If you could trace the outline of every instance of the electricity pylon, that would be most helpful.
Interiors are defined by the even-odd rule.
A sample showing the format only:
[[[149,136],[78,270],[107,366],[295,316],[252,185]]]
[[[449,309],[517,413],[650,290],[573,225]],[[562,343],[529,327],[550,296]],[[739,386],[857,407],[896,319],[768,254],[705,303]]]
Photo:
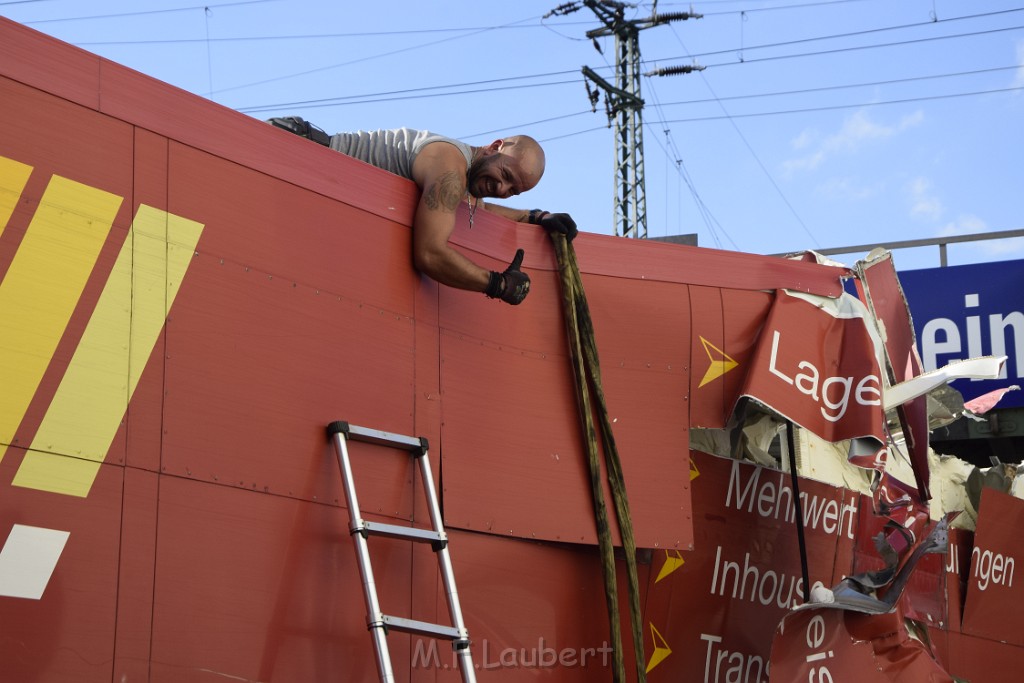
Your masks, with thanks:
[[[611,84],[584,65],[582,69],[591,103],[595,110],[599,93],[590,89],[591,82],[604,91],[606,110],[610,125],[615,124],[615,158],[614,162],[615,194],[613,204],[613,216],[616,235],[643,239],[647,237],[647,224],[642,129],[642,110],[645,102],[641,99],[639,34],[640,30],[675,21],[702,17],[691,12],[678,12],[658,14],[655,6],[651,16],[643,19],[625,19],[625,10],[632,5],[612,0],[581,0],[561,5],[548,14],[568,14],[584,6],[592,10],[605,26],[586,32],[600,52],[597,38],[611,35],[615,36],[615,83]]]

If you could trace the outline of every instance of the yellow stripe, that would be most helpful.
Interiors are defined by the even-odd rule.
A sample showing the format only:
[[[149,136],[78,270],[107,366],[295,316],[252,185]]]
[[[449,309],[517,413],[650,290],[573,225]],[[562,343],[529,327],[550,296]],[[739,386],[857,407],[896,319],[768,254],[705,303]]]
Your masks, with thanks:
[[[142,205],[79,345],[31,447],[13,481],[14,485],[81,497],[87,496],[126,412],[127,406],[159,337],[168,312],[193,255],[204,225]]]
[[[0,398],[0,460],[24,416],[77,304],[122,201],[121,197],[54,175],[50,181],[16,254],[0,287],[0,377],[4,378]]]
[[[32,167],[5,157],[0,156],[0,234],[1,236],[17,204],[19,198],[32,171]]]

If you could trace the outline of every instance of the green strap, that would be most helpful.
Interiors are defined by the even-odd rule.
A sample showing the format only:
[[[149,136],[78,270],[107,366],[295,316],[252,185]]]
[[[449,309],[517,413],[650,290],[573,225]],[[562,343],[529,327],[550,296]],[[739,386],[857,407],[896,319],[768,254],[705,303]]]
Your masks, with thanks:
[[[576,385],[579,411],[587,449],[593,502],[601,556],[610,626],[610,637],[613,650],[613,681],[617,683],[625,682],[625,665],[622,650],[614,551],[601,478],[601,469],[591,393],[595,402],[600,423],[607,474],[614,503],[626,560],[634,654],[638,683],[646,683],[646,673],[636,560],[636,550],[628,501],[619,458],[606,405],[601,381],[599,360],[592,321],[572,244],[561,234],[551,232],[561,276],[565,320]]]

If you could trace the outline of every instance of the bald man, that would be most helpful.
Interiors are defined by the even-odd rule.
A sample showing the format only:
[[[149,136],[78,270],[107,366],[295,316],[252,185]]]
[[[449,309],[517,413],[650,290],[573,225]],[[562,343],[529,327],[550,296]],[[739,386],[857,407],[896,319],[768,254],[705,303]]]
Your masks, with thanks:
[[[524,252],[519,249],[507,269],[500,273],[482,268],[451,247],[448,242],[455,226],[456,212],[464,198],[469,204],[470,227],[476,210],[482,208],[514,221],[538,225],[547,230],[563,233],[571,240],[578,232],[575,223],[567,213],[556,214],[539,210],[520,210],[481,201],[484,197],[506,199],[536,187],[544,172],[545,158],[542,148],[533,138],[521,135],[496,140],[485,147],[476,147],[431,132],[404,128],[392,130],[360,131],[329,136],[297,117],[269,120],[273,124],[326,145],[335,150],[415,181],[421,191],[413,222],[413,261],[416,268],[438,282],[453,287],[478,292],[514,305],[521,303],[529,291],[530,279],[520,268]]]

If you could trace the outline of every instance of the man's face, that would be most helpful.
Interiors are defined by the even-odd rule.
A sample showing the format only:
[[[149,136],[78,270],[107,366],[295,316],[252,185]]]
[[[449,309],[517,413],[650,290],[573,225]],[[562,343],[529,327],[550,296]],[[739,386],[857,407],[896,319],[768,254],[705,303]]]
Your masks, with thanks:
[[[506,198],[517,195],[530,189],[536,184],[530,184],[517,158],[503,152],[494,152],[479,157],[473,161],[467,173],[467,188],[471,195],[478,198]]]

